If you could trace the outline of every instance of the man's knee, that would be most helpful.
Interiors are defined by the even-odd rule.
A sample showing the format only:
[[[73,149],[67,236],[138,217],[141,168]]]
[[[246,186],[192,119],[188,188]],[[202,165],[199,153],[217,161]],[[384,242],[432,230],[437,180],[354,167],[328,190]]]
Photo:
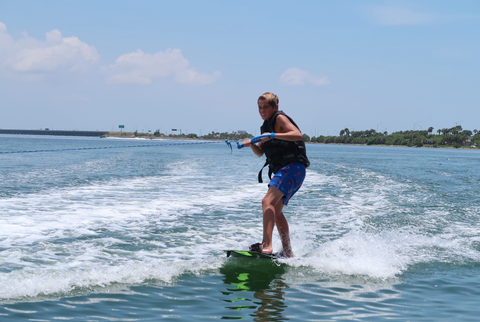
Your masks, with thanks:
[[[266,195],[262,200],[262,207],[263,209],[271,207],[274,208],[273,202],[273,198],[269,197],[271,196]]]

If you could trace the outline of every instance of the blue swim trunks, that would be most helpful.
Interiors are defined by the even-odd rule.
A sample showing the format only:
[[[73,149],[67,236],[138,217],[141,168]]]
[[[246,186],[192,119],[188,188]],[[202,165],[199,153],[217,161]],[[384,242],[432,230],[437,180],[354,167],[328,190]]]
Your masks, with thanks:
[[[283,167],[275,173],[275,174],[268,185],[274,187],[281,191],[284,195],[282,198],[284,205],[287,205],[290,199],[298,190],[301,186],[305,178],[306,173],[305,166],[300,163],[292,163]]]

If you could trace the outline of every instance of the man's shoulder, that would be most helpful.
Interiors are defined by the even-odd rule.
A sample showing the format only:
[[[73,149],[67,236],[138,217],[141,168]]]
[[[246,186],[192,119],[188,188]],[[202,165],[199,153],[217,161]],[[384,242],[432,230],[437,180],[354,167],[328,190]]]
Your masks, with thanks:
[[[284,113],[282,114],[278,114],[277,116],[277,120],[289,121],[289,117]]]
[[[292,126],[298,129],[300,129],[299,128],[295,122],[294,123],[293,119],[286,114],[282,112],[282,114],[278,114],[276,118],[277,120],[275,124],[275,132],[283,132],[282,128],[283,129],[287,129],[291,127],[289,126]]]
[[[276,123],[279,124],[289,124],[287,123],[293,124],[290,117],[288,117],[285,113],[277,115],[276,119]]]

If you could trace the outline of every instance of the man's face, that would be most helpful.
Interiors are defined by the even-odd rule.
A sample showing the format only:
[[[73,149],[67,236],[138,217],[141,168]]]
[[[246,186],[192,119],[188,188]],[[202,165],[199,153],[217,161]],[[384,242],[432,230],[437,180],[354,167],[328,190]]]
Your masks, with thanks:
[[[268,103],[267,101],[263,100],[258,102],[259,111],[260,117],[261,115],[262,120],[266,120],[270,119],[273,114],[278,110],[278,105],[276,108],[272,108]]]

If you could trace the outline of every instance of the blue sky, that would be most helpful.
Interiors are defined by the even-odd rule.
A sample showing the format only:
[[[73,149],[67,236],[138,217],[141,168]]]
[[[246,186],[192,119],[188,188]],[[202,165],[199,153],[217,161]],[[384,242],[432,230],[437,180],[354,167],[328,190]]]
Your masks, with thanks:
[[[480,129],[479,113],[480,101],[480,0],[445,1],[441,0],[407,1],[212,1],[44,1],[0,0],[0,128],[40,129],[116,130],[121,123],[128,130],[157,130],[170,133],[172,128],[199,134],[245,130],[258,136],[261,122],[255,101],[263,92],[270,91],[279,96],[281,109],[291,116],[307,135],[338,135],[340,129],[393,131],[461,126],[465,129]]]

